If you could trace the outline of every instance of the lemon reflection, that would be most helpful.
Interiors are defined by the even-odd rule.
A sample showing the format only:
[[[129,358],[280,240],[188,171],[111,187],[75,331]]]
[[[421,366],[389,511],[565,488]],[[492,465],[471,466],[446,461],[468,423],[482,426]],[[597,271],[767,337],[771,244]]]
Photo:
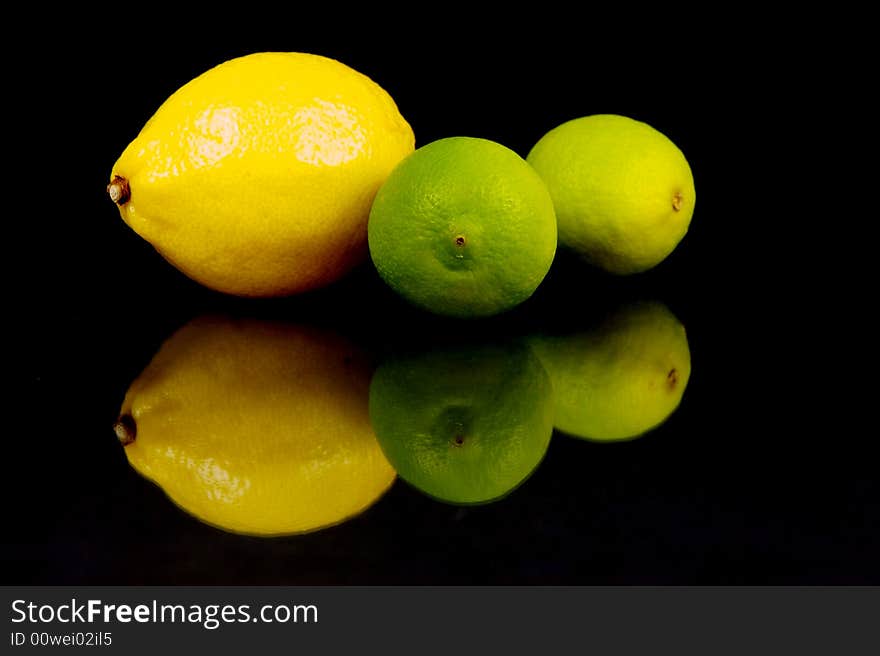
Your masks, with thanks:
[[[203,317],[193,320],[169,338],[126,394],[115,429],[132,467],[159,485],[175,503],[202,521],[229,531],[257,535],[276,535],[306,532],[342,522],[374,504],[396,478],[372,431],[368,414],[368,394],[371,369],[364,354],[345,340],[327,331],[288,324],[217,317]]]
[[[439,500],[461,504],[485,503],[503,497],[525,480],[541,461],[547,449],[553,428],[553,405],[550,381],[543,367],[528,347],[510,345],[447,348],[394,357],[383,363],[374,376],[370,391],[370,414],[376,434],[385,453],[402,478],[418,489]]]
[[[598,326],[591,330],[560,335],[542,335],[531,338],[530,343],[547,370],[553,383],[556,412],[555,426],[559,431],[578,437],[599,441],[627,440],[640,436],[663,423],[679,405],[690,377],[691,367],[689,347],[684,327],[664,304],[657,302],[639,302],[623,306],[612,313]]]

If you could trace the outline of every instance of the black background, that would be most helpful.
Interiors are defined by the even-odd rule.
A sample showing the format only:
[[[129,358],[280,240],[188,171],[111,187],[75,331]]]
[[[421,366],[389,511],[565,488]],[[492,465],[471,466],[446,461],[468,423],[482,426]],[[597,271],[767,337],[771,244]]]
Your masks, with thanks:
[[[370,27],[349,15],[309,19],[248,30],[231,23],[209,30],[171,20],[136,30],[135,18],[112,14],[111,28],[43,32],[39,45],[11,74],[24,102],[8,104],[22,127],[8,138],[19,146],[11,163],[24,174],[7,191],[28,203],[8,215],[7,250],[11,369],[4,474],[7,526],[2,548],[4,583],[40,584],[639,583],[880,583],[876,437],[841,413],[828,422],[824,412],[840,401],[845,362],[824,351],[829,311],[817,301],[815,270],[830,264],[807,265],[796,226],[810,219],[793,210],[799,189],[797,136],[810,123],[790,112],[791,99],[809,96],[815,80],[809,52],[795,46],[766,49],[759,29],[722,39],[716,29],[689,30],[672,18],[657,19],[650,39],[598,20],[585,26],[561,14],[554,24],[509,28],[479,26],[466,19],[434,31],[415,18],[403,29]],[[176,271],[123,223],[104,192],[111,165],[163,100],[186,81],[228,58],[262,50],[297,50],[334,57],[373,78],[392,95],[416,133],[417,146],[453,134],[493,138],[524,156],[541,135],[564,120],[593,113],[619,113],[646,121],[670,137],[685,152],[694,173],[698,199],[690,231],[675,253],[652,272],[624,279],[602,276],[561,253],[536,296],[507,316],[477,324],[442,321],[413,311],[385,288],[368,263],[334,287],[298,298],[256,301],[229,298],[200,287]],[[598,307],[627,298],[653,298],[665,302],[687,327],[694,370],[681,407],[663,427],[630,444],[596,445],[555,434],[544,462],[528,482],[500,503],[465,510],[431,501],[399,480],[381,502],[351,522],[310,535],[267,540],[226,534],[188,517],[128,466],[111,428],[126,389],[174,329],[206,311],[313,321],[339,328],[378,351],[404,333],[429,341],[450,333],[506,334],[587,321]]]

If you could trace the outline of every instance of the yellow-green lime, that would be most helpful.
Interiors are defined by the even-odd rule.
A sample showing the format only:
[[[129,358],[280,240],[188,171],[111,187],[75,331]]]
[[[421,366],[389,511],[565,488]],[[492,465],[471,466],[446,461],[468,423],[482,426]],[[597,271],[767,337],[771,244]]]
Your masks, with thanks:
[[[555,253],[557,232],[552,200],[544,183],[533,169],[513,151],[497,143],[483,139],[456,137],[438,140],[420,148],[397,165],[377,195],[370,214],[368,236],[371,257],[382,279],[411,303],[438,314],[460,317],[484,317],[508,310],[530,297],[548,272]]]
[[[566,434],[598,441],[617,441],[637,437],[662,424],[679,405],[691,373],[690,351],[684,327],[666,306],[657,302],[639,302],[619,308],[594,329],[566,334],[536,336],[529,342],[549,373],[553,385],[556,412],[555,427]]]
[[[667,257],[686,234],[693,214],[696,199],[693,176],[686,158],[676,145],[660,132],[645,123],[617,115],[594,115],[568,121],[545,134],[526,157],[544,180],[552,196],[557,216],[560,244],[579,253],[589,262],[612,273],[631,274],[652,268]]]

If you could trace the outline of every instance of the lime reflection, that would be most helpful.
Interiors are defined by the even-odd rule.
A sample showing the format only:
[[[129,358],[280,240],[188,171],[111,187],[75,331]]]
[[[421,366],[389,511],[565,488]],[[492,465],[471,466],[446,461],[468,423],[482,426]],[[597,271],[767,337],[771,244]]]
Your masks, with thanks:
[[[450,347],[394,356],[383,362],[374,376],[370,390],[370,416],[381,447],[401,477],[413,486],[438,500],[458,504],[479,504],[501,499],[528,478],[546,453],[553,430],[553,405],[550,381],[542,365],[527,346],[519,344]]]
[[[545,367],[553,383],[555,406],[555,427],[565,434],[596,441],[607,442],[629,440],[643,435],[666,421],[680,404],[691,373],[690,351],[684,327],[665,304],[658,302],[636,302],[619,307],[592,329],[564,334],[536,335],[528,340]]]

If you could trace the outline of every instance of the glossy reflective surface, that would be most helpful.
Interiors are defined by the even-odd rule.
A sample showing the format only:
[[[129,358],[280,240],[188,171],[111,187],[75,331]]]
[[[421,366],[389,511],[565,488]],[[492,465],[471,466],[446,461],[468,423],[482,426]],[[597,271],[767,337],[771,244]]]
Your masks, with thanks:
[[[679,279],[661,271],[647,282],[606,280],[564,256],[537,295],[513,314],[480,323],[445,322],[407,307],[366,268],[336,288],[305,298],[259,303],[214,295],[169,272],[147,252],[140,255],[158,276],[158,292],[145,294],[139,321],[120,326],[118,306],[96,307],[68,326],[67,340],[45,342],[43,376],[31,381],[30,414],[43,416],[47,402],[57,428],[49,447],[34,441],[17,444],[31,494],[17,505],[20,546],[12,546],[23,564],[15,579],[28,581],[330,583],[363,582],[582,582],[792,580],[802,576],[813,581],[868,565],[872,489],[856,435],[842,449],[831,449],[807,432],[795,432],[767,403],[778,379],[759,380],[743,360],[757,352],[749,317],[728,317],[716,301],[699,302],[679,287],[660,305],[685,326],[691,371],[679,405],[663,422],[637,439],[600,443],[554,431],[545,451],[540,433],[507,479],[497,480],[484,496],[501,500],[478,506],[444,502],[431,477],[408,471],[373,505],[347,522],[305,535],[271,538],[241,536],[207,525],[174,505],[163,491],[131,468],[112,428],[127,391],[166,340],[196,315],[223,313],[284,327],[308,325],[310,331],[353,343],[369,363],[369,378],[395,427],[447,438],[445,453],[467,453],[467,428],[493,413],[493,399],[512,409],[494,420],[507,436],[524,425],[541,426],[543,375],[529,349],[533,336],[593,335],[623,308],[644,307],[642,294]],[[593,290],[591,309],[572,303],[568,282],[575,275]],[[456,491],[475,489],[467,480],[487,462],[468,462]],[[827,553],[851,553],[851,566],[827,564]],[[358,406],[367,415],[369,385],[363,385]],[[218,413],[236,399],[217,399]],[[447,467],[445,483],[457,474]],[[406,439],[392,432],[384,440]]]
[[[387,48],[324,43],[309,25],[279,41],[206,46],[157,58],[135,49],[127,53],[125,92],[107,83],[108,48],[91,58],[75,42],[36,75],[33,108],[56,108],[61,93],[69,121],[44,111],[28,138],[38,140],[20,169],[52,178],[23,217],[27,239],[7,242],[17,275],[9,278],[16,310],[6,315],[15,337],[7,346],[13,363],[4,450],[4,583],[332,584],[399,583],[880,583],[876,430],[855,415],[870,387],[850,372],[865,359],[845,356],[841,347],[855,342],[857,280],[834,290],[840,301],[831,313],[813,279],[834,267],[795,244],[811,218],[792,211],[788,200],[803,195],[786,170],[792,154],[779,144],[779,129],[793,118],[755,100],[772,96],[780,79],[763,80],[719,59],[697,87],[682,83],[681,67],[700,53],[664,58],[658,48],[633,67],[614,66],[605,52],[584,53],[584,39],[565,41],[547,50],[523,47],[519,35],[484,48],[414,35],[403,56],[397,39]],[[335,56],[375,77],[392,95],[413,126],[419,144],[455,134],[493,138],[524,155],[546,130],[574,116],[611,110],[632,115],[662,130],[682,149],[693,169],[699,200],[689,232],[669,260],[644,275],[618,279],[597,274],[561,253],[535,296],[505,317],[467,323],[436,319],[404,305],[366,265],[332,288],[294,299],[257,302],[216,295],[181,276],[123,223],[104,193],[110,166],[131,137],[167,95],[191,77],[229,56],[268,47],[310,50]],[[172,334],[197,317],[209,314],[311,327],[339,335],[367,355],[371,382],[387,363],[413,357],[431,378],[436,353],[475,344],[490,351],[535,334],[561,340],[565,353],[584,344],[615,343],[601,327],[607,317],[634,302],[662,303],[685,329],[691,371],[676,410],[662,404],[635,432],[666,419],[638,438],[599,442],[555,430],[536,469],[525,463],[510,478],[528,477],[492,504],[460,505],[438,500],[399,478],[377,502],[347,522],[303,535],[266,539],[227,532],[197,520],[131,467],[113,429],[127,391]],[[441,376],[434,374],[440,398],[426,424],[452,427],[468,418],[449,410]],[[586,60],[606,66],[583,83]],[[475,377],[469,404],[487,387]],[[404,416],[418,411],[399,401],[391,406]],[[47,170],[46,153],[61,154]],[[597,368],[586,356],[579,370]],[[58,134],[75,119],[78,129]]]

